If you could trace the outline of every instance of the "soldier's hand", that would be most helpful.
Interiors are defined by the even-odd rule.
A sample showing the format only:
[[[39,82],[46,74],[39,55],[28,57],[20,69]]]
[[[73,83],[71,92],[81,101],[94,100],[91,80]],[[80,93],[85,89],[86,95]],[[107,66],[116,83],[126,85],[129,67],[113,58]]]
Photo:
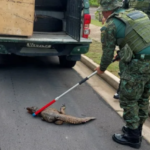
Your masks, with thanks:
[[[95,68],[95,72],[96,70],[99,75],[100,75],[104,73],[104,71],[102,71],[101,72],[100,67],[96,67],[98,68]]]
[[[120,58],[117,53],[114,57],[113,61],[111,62],[120,61]]]
[[[114,58],[116,61],[120,61],[120,59],[117,53],[114,57]]]

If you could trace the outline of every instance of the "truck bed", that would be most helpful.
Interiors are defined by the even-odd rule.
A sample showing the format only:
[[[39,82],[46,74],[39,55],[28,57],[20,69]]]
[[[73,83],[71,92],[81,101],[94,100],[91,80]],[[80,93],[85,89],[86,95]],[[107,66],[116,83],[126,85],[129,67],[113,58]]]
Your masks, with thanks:
[[[18,37],[4,36],[0,36],[0,42],[19,42],[23,43],[30,42],[36,42],[40,43],[38,42],[45,43],[78,43],[82,42],[80,43],[91,43],[91,40],[89,39],[82,38],[81,37],[80,42],[75,40],[64,32],[35,32],[34,31],[33,36],[29,37]]]

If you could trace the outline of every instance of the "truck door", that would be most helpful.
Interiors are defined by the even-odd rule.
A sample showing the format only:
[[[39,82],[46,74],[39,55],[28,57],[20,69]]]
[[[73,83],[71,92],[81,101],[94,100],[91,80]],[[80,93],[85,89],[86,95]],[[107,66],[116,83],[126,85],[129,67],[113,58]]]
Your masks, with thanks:
[[[66,16],[67,14],[66,26],[66,30],[67,34],[73,38],[78,41],[80,41],[80,35],[81,25],[81,21],[82,5],[82,0],[68,0],[67,5],[67,11]]]

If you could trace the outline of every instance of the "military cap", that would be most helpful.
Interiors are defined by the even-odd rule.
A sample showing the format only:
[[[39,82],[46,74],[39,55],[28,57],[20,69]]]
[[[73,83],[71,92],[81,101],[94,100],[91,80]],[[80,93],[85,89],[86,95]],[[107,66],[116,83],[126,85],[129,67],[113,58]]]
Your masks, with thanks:
[[[123,6],[123,2],[119,2],[118,0],[100,0],[100,8],[99,6],[98,11],[110,11],[116,9],[116,8],[121,7]]]

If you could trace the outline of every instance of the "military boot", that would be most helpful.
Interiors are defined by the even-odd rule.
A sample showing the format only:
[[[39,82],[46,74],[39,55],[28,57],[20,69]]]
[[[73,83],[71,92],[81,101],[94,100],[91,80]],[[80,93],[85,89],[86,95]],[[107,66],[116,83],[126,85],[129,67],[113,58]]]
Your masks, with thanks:
[[[124,134],[114,134],[112,138],[113,138],[114,141],[118,143],[123,145],[127,145],[134,148],[138,148],[136,149],[140,148],[141,145],[140,134],[138,129],[133,129],[135,130],[128,128],[127,132]]]
[[[141,123],[141,126],[140,124],[138,128],[140,136],[140,140],[142,141],[142,129],[143,125]],[[128,127],[127,126],[123,126],[122,129],[122,131],[125,135],[128,131]]]
[[[115,99],[119,99],[119,93],[115,93],[113,98]]]

